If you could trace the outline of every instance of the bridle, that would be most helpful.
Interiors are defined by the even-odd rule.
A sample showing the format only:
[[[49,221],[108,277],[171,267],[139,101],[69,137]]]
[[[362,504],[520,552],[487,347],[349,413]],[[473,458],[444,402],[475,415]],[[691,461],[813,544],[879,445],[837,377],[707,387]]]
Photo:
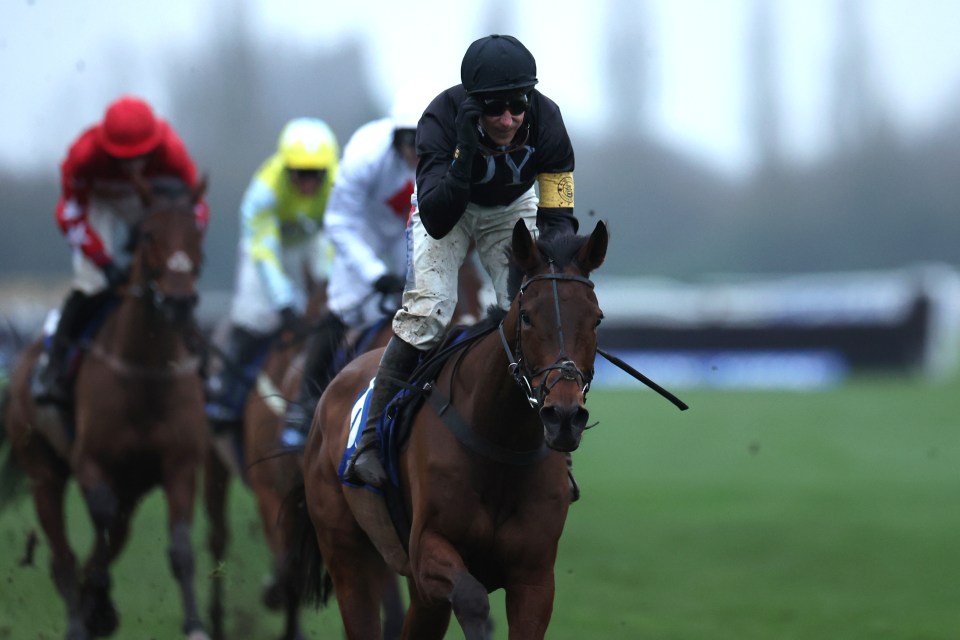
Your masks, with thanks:
[[[146,300],[155,310],[161,311],[169,298],[162,290],[158,281],[165,271],[182,272],[193,272],[196,277],[197,271],[197,264],[184,250],[178,250],[166,257],[165,268],[153,265],[143,264],[144,257],[140,254],[141,267],[144,272],[144,282],[140,284],[132,284],[126,287],[126,295]],[[143,221],[138,224],[133,236],[133,246],[142,241],[140,227]],[[186,212],[176,211],[175,214],[193,216],[192,212]],[[148,216],[156,212],[149,212]]]
[[[560,352],[557,359],[550,365],[531,371],[527,362],[524,358],[521,337],[521,324],[522,320],[518,319],[516,334],[516,356],[510,347],[505,335],[502,321],[499,326],[500,339],[508,360],[508,370],[524,393],[530,406],[535,409],[542,408],[547,397],[555,385],[564,380],[577,381],[583,395],[587,395],[595,370],[582,371],[566,352],[561,318],[558,282],[576,282],[594,289],[594,283],[586,277],[554,272],[554,262],[550,261],[550,272],[533,276],[522,282],[517,295],[518,299],[519,313],[522,317],[522,297],[527,287],[534,282],[545,280],[551,281]],[[538,376],[542,376],[540,384],[534,388],[531,381]],[[560,374],[550,383],[550,372],[557,370]]]

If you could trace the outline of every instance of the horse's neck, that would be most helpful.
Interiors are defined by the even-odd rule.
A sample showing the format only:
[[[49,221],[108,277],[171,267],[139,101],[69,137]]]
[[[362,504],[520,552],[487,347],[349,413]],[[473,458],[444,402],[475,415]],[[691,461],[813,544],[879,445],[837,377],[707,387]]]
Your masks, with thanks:
[[[276,384],[280,384],[295,358],[300,354],[303,345],[299,342],[294,344],[284,345],[273,344],[270,349],[262,367],[262,371]]]
[[[507,358],[498,332],[494,331],[483,339],[465,355],[454,377],[452,391],[454,404],[467,420],[475,431],[497,444],[521,450],[536,448],[542,441],[542,427],[537,412],[531,408],[520,388],[509,371]]]
[[[149,366],[153,365],[166,366],[178,356],[183,346],[182,337],[155,311],[150,308],[143,300],[133,297],[126,297],[106,324],[96,340],[107,353],[123,360]]]

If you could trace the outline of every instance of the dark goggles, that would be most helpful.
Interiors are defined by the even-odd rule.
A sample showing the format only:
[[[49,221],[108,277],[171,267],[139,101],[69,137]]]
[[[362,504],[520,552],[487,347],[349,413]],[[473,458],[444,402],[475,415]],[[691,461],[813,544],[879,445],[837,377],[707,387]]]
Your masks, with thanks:
[[[509,111],[511,115],[518,116],[526,112],[530,105],[528,95],[524,94],[507,97],[501,97],[482,99],[484,116],[494,117],[502,115],[505,111]]]
[[[317,180],[321,180],[322,176],[325,172],[319,169],[288,169],[291,179],[296,181]]]

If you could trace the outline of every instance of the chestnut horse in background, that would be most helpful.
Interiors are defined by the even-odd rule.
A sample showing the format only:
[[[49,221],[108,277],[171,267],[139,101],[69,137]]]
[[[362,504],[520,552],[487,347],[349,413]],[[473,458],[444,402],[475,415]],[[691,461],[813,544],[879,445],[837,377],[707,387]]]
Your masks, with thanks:
[[[263,592],[264,605],[273,610],[283,610],[285,615],[283,640],[298,640],[304,638],[299,622],[300,594],[284,576],[286,545],[283,529],[278,522],[274,497],[278,489],[293,486],[302,481],[298,452],[280,450],[280,430],[286,407],[285,397],[296,397],[297,387],[289,387],[298,381],[302,361],[307,338],[314,327],[326,317],[326,281],[317,281],[305,270],[308,301],[304,316],[306,325],[303,332],[280,330],[269,347],[266,358],[247,397],[241,420],[233,427],[241,433],[242,463],[230,434],[214,435],[216,446],[211,449],[206,466],[204,507],[210,523],[208,544],[216,565],[221,565],[225,560],[229,534],[227,523],[227,501],[231,474],[240,477],[255,494],[266,541],[273,560],[273,572]],[[211,583],[211,631],[215,640],[223,639],[224,600],[223,581],[216,577]]]
[[[120,622],[111,598],[110,565],[124,548],[134,510],[143,496],[159,485],[166,497],[169,532],[168,558],[182,599],[184,614],[183,631],[190,640],[208,638],[201,623],[194,588],[194,558],[191,541],[197,475],[208,447],[203,391],[198,359],[188,347],[187,337],[193,331],[203,234],[193,214],[205,188],[205,182],[192,190],[177,181],[140,182],[136,186],[147,213],[134,229],[130,282],[120,290],[118,303],[83,352],[74,384],[74,403],[70,413],[33,403],[30,388],[31,372],[43,348],[39,339],[24,351],[14,369],[3,421],[19,466],[30,479],[34,504],[52,553],[52,578],[67,608],[67,639],[78,640],[113,634]],[[92,520],[94,536],[93,552],[80,572],[75,555],[69,544],[64,509],[64,491],[71,476],[76,478]],[[76,436],[70,437],[66,421],[73,420]]]
[[[571,497],[564,453],[577,449],[589,416],[584,402],[593,374],[601,312],[589,274],[604,261],[608,240],[606,225],[599,222],[590,237],[566,235],[535,241],[521,220],[514,229],[512,241],[512,290],[518,292],[508,312],[490,315],[459,340],[441,347],[446,359],[430,359],[415,374],[414,400],[422,400],[398,456],[398,492],[408,520],[405,532],[393,541],[400,554],[383,553],[392,546],[379,538],[383,532],[360,525],[371,520],[362,510],[378,497],[367,489],[343,485],[337,475],[351,430],[355,404],[377,370],[379,350],[358,357],[334,378],[319,401],[305,453],[303,501],[289,506],[310,543],[303,545],[299,565],[314,596],[325,598],[327,580],[331,579],[348,639],[375,639],[381,634],[378,607],[383,586],[397,570],[408,577],[410,604],[401,637],[420,640],[443,638],[453,611],[467,640],[480,640],[489,634],[489,591],[505,589],[509,638],[543,639],[552,613],[554,590],[554,562]]]

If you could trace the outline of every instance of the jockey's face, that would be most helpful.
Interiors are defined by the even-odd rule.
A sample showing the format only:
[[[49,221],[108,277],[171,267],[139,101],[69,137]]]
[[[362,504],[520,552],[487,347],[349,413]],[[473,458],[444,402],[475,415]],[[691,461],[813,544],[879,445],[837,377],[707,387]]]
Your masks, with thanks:
[[[484,109],[479,121],[488,137],[497,145],[507,145],[512,142],[517,132],[523,123],[528,103],[528,98],[526,94],[513,92],[504,94],[492,94],[483,97]]]
[[[325,175],[325,171],[318,169],[288,169],[288,173],[291,182],[300,194],[307,196],[312,196],[317,194],[323,182]]]
[[[117,158],[118,164],[121,170],[125,175],[130,176],[137,174],[141,174],[145,168],[149,158],[149,154],[129,158]]]
[[[394,134],[394,145],[398,153],[411,169],[415,169],[418,162],[415,146],[416,129],[397,129]]]

